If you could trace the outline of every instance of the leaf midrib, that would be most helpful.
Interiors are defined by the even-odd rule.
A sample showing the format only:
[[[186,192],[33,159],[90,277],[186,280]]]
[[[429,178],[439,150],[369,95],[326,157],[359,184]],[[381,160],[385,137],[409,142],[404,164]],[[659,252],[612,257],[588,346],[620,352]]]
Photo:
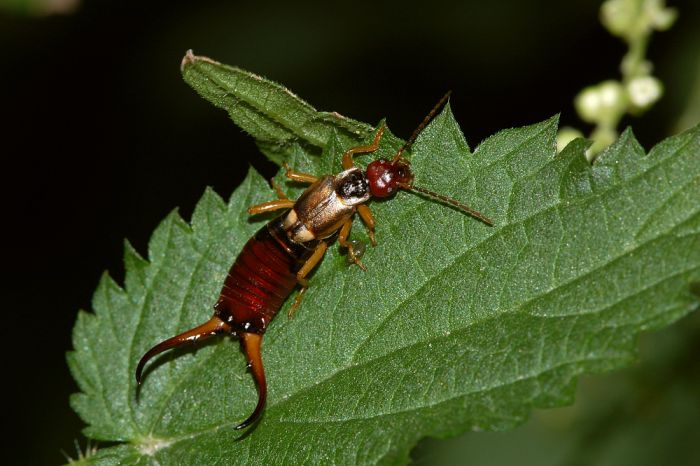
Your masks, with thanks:
[[[598,264],[582,274],[562,282],[555,287],[545,290],[541,293],[533,296],[526,300],[498,313],[497,317],[511,313],[515,310],[525,308],[533,302],[544,299],[549,295],[559,291],[591,276],[618,262],[626,257],[651,243],[669,236],[679,225],[674,225],[662,234],[638,244],[634,248],[624,250],[618,255],[611,258],[606,262]],[[601,312],[629,298],[637,295],[667,280],[692,271],[699,267],[693,266],[675,273],[668,275],[609,304],[594,310],[563,315],[557,315],[551,317],[564,317],[590,315]],[[416,292],[401,301],[394,310],[392,310],[370,336],[385,326],[391,316],[400,310],[415,295],[431,281],[429,279],[418,288]],[[419,343],[432,342],[432,337],[418,340],[408,345],[397,347],[384,355],[388,355],[407,348]],[[438,276],[454,265],[468,250],[456,257],[452,262],[435,274],[433,278]],[[354,356],[369,341],[369,337],[361,342],[350,361],[355,361]],[[487,318],[474,320],[470,325],[485,322]],[[363,364],[376,360],[369,359],[355,364]],[[699,211],[687,218],[700,216]],[[465,327],[450,331],[454,333]],[[483,242],[473,248],[477,249]],[[353,367],[352,364],[345,368]],[[320,383],[326,380],[322,379]]]
[[[260,101],[250,100],[244,95],[239,95],[228,92],[225,85],[222,80],[215,77],[210,73],[207,73],[207,77],[212,81],[216,83],[217,87],[222,90],[224,95],[231,96],[240,103],[245,105],[256,113],[267,118],[277,126],[283,130],[288,132],[303,140],[308,141],[318,147],[322,147],[325,141],[318,141],[309,134],[300,133],[301,125],[289,125],[284,123],[284,121],[277,112],[270,111],[266,113],[261,112],[259,108],[263,105],[254,105]],[[306,111],[317,112],[310,104],[306,103],[308,107]],[[267,98],[272,94],[269,89],[266,89]],[[256,126],[260,126],[258,123],[254,122]],[[300,102],[304,102],[303,101],[297,97]],[[249,116],[247,120],[252,121]],[[308,114],[304,115],[308,118]],[[272,141],[274,142],[274,137]]]

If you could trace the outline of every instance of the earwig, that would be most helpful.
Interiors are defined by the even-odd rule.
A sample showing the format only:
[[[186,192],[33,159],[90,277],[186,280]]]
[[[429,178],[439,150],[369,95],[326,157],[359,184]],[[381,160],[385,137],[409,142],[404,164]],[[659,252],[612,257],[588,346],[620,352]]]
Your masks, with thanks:
[[[150,359],[166,350],[188,344],[220,334],[230,334],[239,338],[258,391],[258,401],[252,414],[235,428],[242,429],[256,422],[262,414],[267,395],[267,387],[261,354],[262,337],[267,327],[297,285],[301,287],[289,311],[289,318],[295,312],[308,285],[307,276],[322,259],[329,245],[336,237],[340,246],[347,249],[348,260],[365,270],[356,242],[348,240],[354,214],[358,213],[367,229],[369,240],[375,245],[375,221],[367,202],[373,198],[389,198],[402,189],[422,194],[433,200],[448,204],[489,225],[494,224],[489,218],[454,199],[414,185],[410,163],[403,156],[424,128],[449,98],[449,91],[435,106],[391,160],[379,159],[372,161],[364,172],[354,165],[353,155],[374,152],[378,149],[385,126],[379,128],[371,144],[348,149],[342,156],[343,171],[335,176],[329,175],[321,177],[294,171],[285,164],[285,176],[294,182],[311,184],[296,201],[289,200],[277,186],[278,199],[250,207],[247,211],[252,215],[284,209],[284,213],[261,228],[245,245],[229,271],[217,302],[214,306],[214,315],[204,324],[161,342],[146,352],[136,367],[136,380],[140,385],[144,367]]]

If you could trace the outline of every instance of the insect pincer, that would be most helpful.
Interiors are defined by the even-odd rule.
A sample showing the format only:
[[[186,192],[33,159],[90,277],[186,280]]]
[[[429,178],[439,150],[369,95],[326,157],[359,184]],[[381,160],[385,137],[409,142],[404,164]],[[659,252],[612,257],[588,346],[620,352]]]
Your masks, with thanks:
[[[148,361],[157,355],[169,349],[191,344],[197,341],[230,331],[230,326],[215,316],[203,324],[180,334],[165,340],[153,347],[142,356],[138,363],[135,373],[137,384],[141,385],[143,370]]]

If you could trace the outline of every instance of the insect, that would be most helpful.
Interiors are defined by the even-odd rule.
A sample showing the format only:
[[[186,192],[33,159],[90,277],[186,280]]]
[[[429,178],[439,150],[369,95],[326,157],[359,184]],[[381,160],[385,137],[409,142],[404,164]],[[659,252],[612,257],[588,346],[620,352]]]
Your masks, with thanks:
[[[140,385],[145,364],[160,352],[221,334],[230,334],[239,338],[258,391],[258,401],[252,414],[235,428],[242,429],[256,422],[262,413],[267,398],[267,385],[261,354],[261,342],[266,328],[297,285],[301,287],[289,311],[289,318],[295,312],[308,285],[307,276],[322,259],[330,242],[337,238],[339,245],[347,250],[349,260],[364,270],[356,244],[348,240],[354,214],[358,213],[367,229],[369,240],[375,245],[375,219],[366,203],[373,198],[389,198],[401,189],[420,193],[436,201],[448,204],[490,225],[492,221],[480,213],[454,199],[414,185],[410,163],[403,156],[424,128],[448,99],[449,91],[435,106],[391,160],[379,159],[372,161],[364,172],[354,165],[353,155],[377,151],[385,126],[379,128],[371,144],[350,148],[342,156],[342,172],[334,176],[330,175],[319,177],[294,171],[285,164],[287,178],[293,181],[310,185],[296,201],[290,200],[277,187],[278,199],[250,207],[247,211],[252,215],[284,209],[284,213],[261,228],[245,245],[229,271],[210,320],[199,326],[161,342],[146,352],[136,367],[136,380]]]

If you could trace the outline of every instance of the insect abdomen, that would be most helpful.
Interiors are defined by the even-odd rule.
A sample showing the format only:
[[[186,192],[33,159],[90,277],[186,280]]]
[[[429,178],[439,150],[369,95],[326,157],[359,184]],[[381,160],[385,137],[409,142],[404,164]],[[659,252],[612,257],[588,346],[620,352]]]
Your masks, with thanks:
[[[312,253],[316,244],[310,244],[301,245],[290,240],[282,225],[283,215],[264,226],[247,242],[227,275],[218,301],[215,306],[217,316],[232,327],[234,331],[262,333],[297,284],[296,273]]]

